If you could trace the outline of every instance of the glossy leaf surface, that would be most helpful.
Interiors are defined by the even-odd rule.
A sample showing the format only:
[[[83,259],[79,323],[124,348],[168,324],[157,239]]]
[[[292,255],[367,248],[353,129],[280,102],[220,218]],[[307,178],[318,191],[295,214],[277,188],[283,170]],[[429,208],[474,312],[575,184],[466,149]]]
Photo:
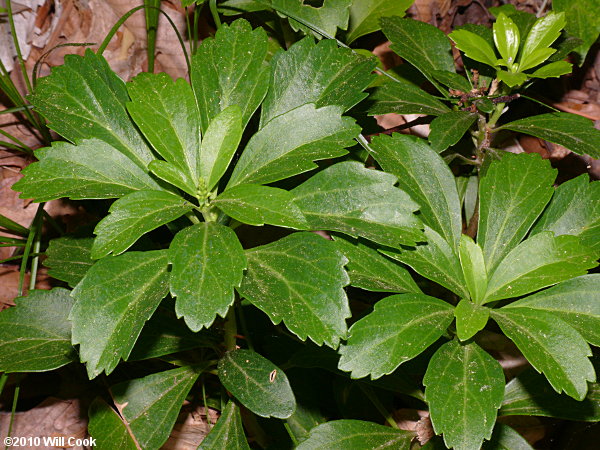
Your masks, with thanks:
[[[465,341],[473,337],[478,332],[484,328],[488,321],[490,310],[489,308],[476,304],[466,299],[461,299],[454,311],[454,315],[456,318],[456,323],[457,335],[461,341]]]
[[[350,17],[347,37],[345,42],[349,44],[360,37],[380,29],[379,23],[379,19],[383,17],[398,16],[402,17],[407,9],[411,6],[414,0],[364,0],[360,1],[353,1],[350,10]]]
[[[94,238],[90,237],[67,236],[62,237],[51,240],[46,251],[47,258],[44,262],[44,265],[49,268],[48,274],[58,280],[65,281],[70,287],[74,287],[85,275],[89,269],[95,262],[91,257],[91,249]]]
[[[400,364],[415,357],[436,341],[442,335],[453,320],[453,308],[447,302],[422,294],[403,294],[386,297],[375,304],[374,311],[359,320],[350,328],[347,343],[339,349],[341,356],[338,367],[342,370],[351,372],[352,378],[361,378],[367,375],[374,379],[393,372]]]
[[[460,29],[458,30],[454,30],[449,36],[453,41],[458,49],[459,49],[468,57],[474,60],[488,65],[494,67],[497,61],[494,50],[485,39],[474,33],[465,29]]]
[[[391,113],[406,114],[425,114],[437,116],[447,113],[451,110],[443,103],[430,94],[409,82],[400,80],[399,82],[387,81],[380,87],[375,89],[369,100],[373,102],[368,111],[370,115],[374,115]]]
[[[273,417],[284,419],[292,415],[296,407],[296,401],[287,377],[283,371],[258,353],[248,350],[239,349],[226,353],[219,363],[219,378],[225,388],[229,391],[245,406],[260,417]]]
[[[200,450],[220,450],[224,449],[239,450],[250,450],[244,432],[239,408],[234,401],[230,400],[222,411],[218,421],[202,441],[198,448]]]
[[[267,314],[275,325],[283,320],[287,328],[303,340],[309,337],[319,345],[324,344],[336,348],[341,338],[345,337],[347,329],[345,321],[350,315],[347,297],[343,289],[350,281],[343,267],[348,260],[336,249],[334,244],[313,233],[295,233],[273,243],[247,250],[248,268],[239,291],[241,295]]]
[[[95,439],[96,444],[98,448],[117,448],[125,450],[135,450],[138,448],[134,439],[129,432],[118,413],[100,397],[97,397],[91,404],[88,410],[89,423],[88,426],[88,431],[91,437]]]
[[[115,368],[121,358],[127,359],[144,325],[168,291],[168,255],[166,250],[143,252],[130,252],[116,257],[104,258],[92,266],[83,279],[72,292],[76,302],[70,314],[73,330],[72,342],[79,345],[80,360],[86,363],[89,377],[93,378],[105,370],[108,375]]]
[[[293,28],[302,30],[306,33],[311,33],[312,29],[302,24],[307,23],[330,36],[335,36],[338,27],[343,30],[347,29],[349,17],[349,10],[352,0],[324,0],[321,7],[304,4],[303,0],[272,0],[272,6],[280,13],[288,17]],[[314,33],[318,38],[322,37],[320,33]],[[303,22],[293,20],[297,18]]]
[[[456,144],[470,128],[477,119],[477,115],[467,111],[453,111],[444,114],[434,119],[430,124],[431,130],[428,138],[433,149],[439,153]]]
[[[488,279],[483,254],[481,249],[469,236],[462,234],[459,246],[459,257],[467,287],[470,293],[470,298],[476,303],[480,303],[484,298],[487,288]]]

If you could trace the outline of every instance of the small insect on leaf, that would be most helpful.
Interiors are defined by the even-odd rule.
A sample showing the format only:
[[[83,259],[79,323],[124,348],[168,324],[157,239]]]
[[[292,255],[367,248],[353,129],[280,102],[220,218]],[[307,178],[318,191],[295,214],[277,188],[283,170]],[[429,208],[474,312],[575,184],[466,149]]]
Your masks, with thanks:
[[[277,374],[277,370],[276,369],[271,372],[270,371],[269,378],[269,382],[272,383],[274,382]]]

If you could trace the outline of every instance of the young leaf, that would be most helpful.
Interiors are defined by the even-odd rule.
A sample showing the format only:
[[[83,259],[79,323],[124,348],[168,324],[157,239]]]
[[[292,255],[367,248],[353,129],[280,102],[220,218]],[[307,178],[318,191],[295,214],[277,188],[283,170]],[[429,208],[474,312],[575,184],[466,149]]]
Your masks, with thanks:
[[[193,205],[179,196],[167,192],[157,191],[139,191],[127,195],[113,203],[109,210],[110,214],[98,223],[94,231],[97,236],[92,247],[92,258],[96,259],[101,258],[111,253],[115,255],[122,253],[137,241],[144,234],[174,220],[193,209]]]
[[[588,357],[592,354],[588,345],[577,331],[553,314],[543,311],[522,307],[494,309],[490,314],[508,338],[512,340],[527,359],[538,372],[543,372],[555,391],[559,393],[564,392],[577,400],[582,400],[585,396],[588,388],[587,381],[595,381],[596,376],[592,365]]]
[[[230,105],[238,105],[242,112],[242,129],[246,126],[250,118],[263,100],[268,88],[269,66],[264,62],[267,55],[267,35],[263,28],[252,29],[249,23],[240,18],[230,25],[224,24],[217,32],[214,38],[204,39],[192,59],[191,76],[192,87],[198,101],[202,134],[206,131],[211,120]]]
[[[471,91],[473,87],[472,86],[470,81],[462,75],[456,74],[456,73],[444,70],[437,70],[432,73],[435,79],[449,88],[467,93]]]
[[[583,63],[590,48],[596,41],[600,32],[600,4],[594,0],[554,0],[551,5],[554,11],[565,12],[566,25],[565,26],[570,35],[579,37],[583,42],[576,50],[580,56],[580,65]]]
[[[66,282],[70,287],[74,287],[85,275],[89,269],[95,262],[91,257],[91,249],[94,239],[91,237],[81,237],[64,235],[65,236],[51,240],[46,251],[47,258],[44,262],[44,265],[49,268],[48,274],[55,279]]]
[[[411,6],[414,0],[364,0],[360,1],[353,1],[350,10],[350,18],[348,30],[346,37],[346,43],[349,44],[360,37],[380,29],[379,23],[379,19],[383,17],[398,16],[402,17],[407,9]]]
[[[229,216],[243,223],[256,226],[267,224],[298,229],[308,229],[309,225],[298,206],[293,203],[294,197],[290,192],[278,188],[249,184],[242,184],[229,189],[219,195],[212,203]]]
[[[504,387],[504,374],[498,362],[473,342],[467,344],[461,343],[457,340],[453,340],[440,347],[430,360],[423,382],[426,387],[425,394],[430,411],[430,415],[436,434],[443,433],[446,445],[457,450],[479,450],[484,439],[490,439],[498,409],[502,402]]]
[[[547,57],[543,58],[543,52],[549,48],[559,36],[566,23],[565,14],[551,11],[544,17],[538,19],[529,32],[525,40],[519,61],[519,71],[524,71],[545,61]]]
[[[556,170],[552,169],[548,160],[543,160],[536,154],[527,154],[517,155],[506,153],[500,161],[491,164],[486,174],[480,181],[479,193],[480,199],[479,221],[477,241],[483,250],[487,270],[489,276],[498,264],[525,236],[552,196],[553,191],[552,184],[556,176]]]
[[[570,150],[578,154],[587,154],[595,158],[600,158],[600,148],[597,146],[600,139],[600,130],[594,128],[592,121],[578,115],[567,113],[548,113],[534,116],[514,121],[497,128],[497,129],[507,129],[535,136],[566,147]]]
[[[414,293],[421,293],[420,289],[414,281],[410,274],[404,267],[378,252],[376,248],[365,241],[348,238],[341,235],[334,235],[334,242],[339,251],[343,253],[349,261],[346,267],[352,286],[375,292]]]
[[[533,450],[527,440],[522,437],[519,433],[509,426],[499,422],[495,425],[490,442],[485,442],[482,448],[484,450]]]
[[[490,309],[474,303],[467,299],[461,299],[454,311],[454,315],[456,318],[456,323],[457,335],[461,341],[466,341],[472,338],[474,335],[485,327],[488,321]]]
[[[186,397],[199,375],[192,367],[183,367],[152,374],[145,377],[122,382],[110,388],[116,405],[120,405],[123,418],[141,448],[160,448],[168,438]]]
[[[510,87],[520,86],[522,84],[530,77],[526,74],[521,72],[514,73],[503,70],[498,70],[496,74],[497,78],[504,83]]]
[[[455,73],[454,61],[451,54],[451,48],[449,40],[443,32],[434,26],[412,19],[403,19],[399,17],[384,17],[379,20],[383,31],[392,44],[391,49],[423,73],[434,85],[438,86],[432,73],[437,70],[446,70]]]
[[[232,450],[250,450],[245,436],[239,409],[235,402],[230,400],[222,411],[218,421],[198,446],[198,450],[221,450],[225,449]]]
[[[387,297],[377,302],[373,311],[358,321],[350,328],[347,343],[339,348],[341,356],[338,366],[340,370],[352,372],[352,378],[361,378],[369,374],[373,380],[392,372],[403,363],[415,357],[440,338],[453,319],[453,308],[447,302],[422,294],[401,294]]]
[[[120,256],[102,259],[90,268],[83,279],[71,293],[76,300],[69,317],[73,327],[72,344],[80,344],[80,360],[87,363],[88,374],[91,379],[104,371],[108,374],[116,367],[121,357],[127,359],[144,325],[168,291],[168,252],[164,250],[144,252],[130,252]]]
[[[161,160],[152,160],[148,166],[149,170],[159,178],[176,187],[194,197],[198,194],[197,181],[194,181],[185,171],[174,164]]]
[[[179,79],[174,83],[166,73],[155,74],[147,73],[140,73],[127,86],[129,95],[132,101],[126,105],[133,120],[150,143],[162,158],[180,169],[190,179],[194,181],[198,179],[197,160],[200,143],[200,135],[199,112],[191,86],[184,79]]]
[[[320,425],[311,430],[308,438],[298,446],[296,450],[324,450],[377,448],[378,449],[392,448],[396,450],[407,450],[411,449],[411,443],[415,436],[414,432],[395,429],[371,422],[355,420],[333,420]]]
[[[558,77],[567,74],[571,73],[572,69],[572,64],[565,61],[556,61],[545,65],[538,69],[530,75],[533,78],[543,78]]]
[[[439,153],[456,144],[470,128],[477,119],[477,115],[467,111],[452,111],[439,116],[430,123],[431,131],[428,137],[430,143],[433,149]]]
[[[528,57],[527,64],[520,64],[519,70],[523,71],[528,70],[541,64],[551,57],[556,51],[554,48],[541,48],[536,50]]]
[[[494,50],[485,39],[474,33],[465,29],[459,29],[452,32],[447,36],[455,43],[456,47],[464,53],[468,57],[474,60],[488,65],[493,67],[497,66],[497,59]]]
[[[125,155],[110,145],[97,139],[82,140],[77,146],[64,142],[53,142],[52,146],[37,150],[35,154],[39,161],[28,166],[22,172],[25,176],[13,185],[13,190],[21,192],[20,198],[30,198],[37,202],[47,201],[64,197],[75,199],[96,199],[117,198],[136,191],[146,189],[161,189],[145,170],[141,168]]]
[[[212,119],[205,133],[202,141],[199,165],[199,172],[206,182],[206,189],[210,192],[215,186],[226,171],[236,151],[242,136],[242,119],[240,107],[236,105],[232,105],[223,110]]]
[[[228,227],[214,223],[203,222],[189,227],[179,232],[172,241],[169,250],[171,266],[170,289],[172,295],[177,297],[175,309],[178,317],[183,316],[190,330],[197,331],[212,324],[217,314],[224,318],[235,298],[233,289],[240,285],[246,265],[246,259],[243,248],[233,230]]]
[[[457,249],[462,229],[462,221],[460,209],[460,203],[453,175],[447,165],[439,155],[421,139],[413,136],[397,134],[390,136],[381,135],[374,138],[370,145],[372,155],[385,171],[397,176],[399,187],[410,195],[413,200],[419,204],[423,222],[441,235],[453,248]]]
[[[497,17],[496,21],[493,26],[494,41],[499,52],[502,57],[508,64],[512,64],[516,62],[517,55],[520,45],[520,37],[519,30],[515,23],[508,17],[501,12]]]
[[[347,297],[343,289],[350,281],[343,268],[347,260],[335,247],[333,243],[313,233],[295,233],[273,243],[247,250],[248,268],[239,291],[241,295],[267,314],[275,325],[283,320],[287,328],[303,340],[309,337],[319,345],[324,343],[333,348],[337,347],[341,338],[345,337],[347,329],[345,321],[350,315]]]
[[[318,109],[312,104],[306,104],[273,119],[251,138],[234,169],[228,187],[244,183],[266,184],[308,171],[317,167],[313,161],[340,156],[348,152],[343,148],[353,146],[353,138],[358,135],[360,129],[350,117],[341,117],[339,107],[329,106]],[[298,126],[298,124],[311,124],[308,126]]]
[[[18,297],[14,300],[17,306],[3,310],[0,314],[0,372],[41,372],[56,369],[65,365],[76,359],[76,354],[71,342],[71,325],[67,319],[73,303],[69,290],[61,288],[55,288],[51,291],[41,290],[32,290],[27,297]]]
[[[441,285],[454,292],[463,298],[468,298],[469,294],[459,259],[456,253],[444,239],[435,231],[425,226],[425,231],[426,243],[417,245],[413,248],[393,249],[385,249],[379,250],[384,254],[409,266],[418,273]]]
[[[227,352],[219,362],[219,378],[224,387],[229,391],[246,407],[254,413],[262,417],[272,417],[283,419],[290,417],[296,408],[296,401],[287,377],[283,371],[258,353],[248,350],[239,349]]]
[[[558,186],[547,208],[531,231],[531,235],[544,231],[551,231],[558,235],[568,234],[580,237],[582,244],[596,252],[600,251],[600,183],[594,182],[590,184],[588,175],[582,175]]]
[[[362,91],[368,87],[375,77],[372,71],[376,65],[376,60],[366,58],[353,53],[350,49],[341,48],[332,40],[323,40],[315,45],[311,36],[292,45],[289,50],[276,53],[271,61],[273,69],[270,82],[270,88],[261,108],[261,127],[276,117],[305,104],[314,103],[317,108],[333,105],[340,106],[343,111],[348,110],[368,95]]]
[[[600,346],[600,274],[589,274],[569,280],[525,298],[512,303],[503,308],[509,309],[515,307],[524,307],[537,310],[547,311],[563,320],[578,331],[586,341],[595,346]]]
[[[352,0],[324,0],[322,7],[314,7],[308,4],[305,5],[303,0],[272,0],[272,5],[275,10],[289,18],[290,23],[295,30],[301,29],[306,34],[314,31],[293,18],[299,19],[309,24],[330,36],[335,36],[338,27],[343,30],[347,29],[349,17],[349,10]],[[317,38],[323,37],[317,33],[313,33]]]
[[[589,383],[589,388],[586,397],[581,401],[576,400],[564,394],[559,394],[551,387],[543,376],[537,373],[532,368],[521,373],[506,385],[504,399],[499,415],[504,416],[518,415],[527,416],[542,416],[577,421],[600,422],[600,383]]]
[[[389,113],[408,114],[424,114],[438,116],[450,112],[450,109],[443,103],[425,91],[409,82],[399,80],[398,82],[386,81],[382,86],[375,89],[369,99],[373,103],[368,112],[371,115],[385,114]]]
[[[143,170],[154,157],[150,149],[130,119],[125,107],[129,99],[124,82],[112,71],[104,58],[87,49],[84,57],[76,55],[66,55],[62,66],[54,67],[50,75],[39,80],[35,92],[28,98],[35,107],[49,122],[49,127],[68,140],[74,143],[93,138],[103,141],[126,156]]]
[[[470,293],[470,297],[475,303],[479,303],[484,298],[486,291],[488,279],[483,254],[481,249],[469,236],[462,234],[459,246],[459,256],[466,284]]]
[[[291,191],[295,203],[301,211],[312,229],[325,229],[345,233],[355,237],[361,236],[379,243],[395,247],[400,244],[411,245],[423,240],[421,221],[413,214],[419,207],[405,192],[395,187],[396,177],[387,173],[365,168],[361,162],[341,162],[325,169]]]
[[[593,254],[587,248],[583,247],[577,237],[568,235],[554,236],[552,232],[542,232],[526,240],[510,252],[499,264],[490,277],[484,302],[515,297],[533,292],[539,289],[585,274],[587,270],[598,265]]]
[[[97,397],[91,404],[88,410],[88,415],[89,419],[88,430],[89,434],[94,438],[98,448],[118,448],[124,450],[135,450],[139,448],[136,444],[135,440],[116,411],[105,402],[101,397]]]

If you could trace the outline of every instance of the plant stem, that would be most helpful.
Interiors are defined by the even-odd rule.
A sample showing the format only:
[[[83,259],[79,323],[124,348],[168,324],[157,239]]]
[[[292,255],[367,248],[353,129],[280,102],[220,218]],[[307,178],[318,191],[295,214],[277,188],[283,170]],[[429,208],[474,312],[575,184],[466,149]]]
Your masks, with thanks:
[[[150,74],[154,72],[155,53],[156,45],[156,37],[160,7],[160,0],[144,0],[144,4],[148,7],[144,8],[146,22],[147,42],[147,48],[148,66],[147,70]]]
[[[11,436],[13,424],[14,422],[14,417],[16,413],[16,408],[18,400],[20,389],[20,384],[15,385],[15,390],[13,398],[13,402],[11,410],[11,415],[8,428],[7,435],[9,437]],[[5,445],[5,450],[7,450],[8,446],[9,445]]]
[[[284,427],[289,435],[295,449],[299,444],[299,443],[297,439],[293,433],[287,421],[284,421],[283,423]]]
[[[231,305],[225,319],[224,332],[224,343],[227,351],[232,351],[236,349],[236,344],[237,326],[235,312],[235,305]]]
[[[209,6],[211,13],[212,16],[216,26],[217,30],[221,28],[221,21],[219,17],[218,11],[217,9],[216,0],[210,0]]]
[[[370,387],[359,383],[359,387],[382,415],[392,428],[399,429],[398,425],[391,415],[386,409],[377,397],[373,392]]]

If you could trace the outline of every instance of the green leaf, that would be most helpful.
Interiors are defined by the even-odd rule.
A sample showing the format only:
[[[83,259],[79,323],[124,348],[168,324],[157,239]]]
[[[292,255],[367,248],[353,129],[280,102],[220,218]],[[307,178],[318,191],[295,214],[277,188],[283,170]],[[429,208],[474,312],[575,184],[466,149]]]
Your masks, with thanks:
[[[240,107],[236,105],[231,105],[219,113],[211,120],[203,138],[200,156],[200,165],[199,172],[206,182],[206,190],[211,191],[226,171],[236,151],[242,136],[242,119]]]
[[[572,64],[565,61],[556,61],[549,64],[545,65],[538,69],[529,76],[535,78],[542,78],[559,77],[563,75],[571,73],[572,69]]]
[[[134,440],[118,413],[104,401],[101,397],[96,397],[88,409],[89,424],[88,425],[88,432],[95,440],[97,448],[101,449],[116,448],[127,450],[134,450],[138,449]]]
[[[405,264],[413,268],[416,272],[456,293],[463,298],[468,298],[469,294],[459,259],[456,253],[450,246],[438,233],[426,226],[425,231],[426,243],[420,244],[413,248],[391,249],[379,250],[384,254]]]
[[[224,318],[235,298],[233,289],[240,285],[246,265],[246,259],[243,248],[233,230],[223,225],[204,222],[189,227],[179,232],[172,241],[169,250],[171,266],[170,289],[172,295],[177,297],[176,311],[178,318],[183,316],[190,330],[197,331],[212,324],[217,314]]]
[[[370,422],[355,420],[335,420],[319,425],[311,430],[308,438],[298,446],[296,450],[338,450],[343,448],[348,450],[392,448],[396,450],[410,450],[411,442],[415,436],[414,432],[395,429]]]
[[[465,280],[470,294],[470,298],[476,303],[480,303],[483,299],[486,292],[488,280],[483,254],[481,248],[469,236],[462,234],[459,246],[459,256]]]
[[[495,426],[490,441],[483,444],[483,450],[534,450],[529,444],[519,433],[509,426],[498,422]]]
[[[377,87],[369,98],[373,103],[368,112],[371,115],[375,115],[391,113],[406,114],[424,114],[438,116],[451,111],[446,105],[425,91],[409,82],[400,80],[398,82],[386,81],[381,87]]]
[[[593,254],[590,250],[582,246],[578,238],[570,235],[554,236],[552,232],[542,232],[526,240],[515,248],[501,261],[490,277],[484,302],[515,297],[533,292],[539,289],[582,275],[586,274],[587,270],[598,265]]]
[[[342,232],[355,237],[360,236],[382,244],[394,247],[400,244],[412,245],[423,240],[422,225],[420,221],[414,214],[418,207],[405,192],[395,187],[396,179],[394,175],[366,168],[361,163],[348,161],[336,164],[318,173],[291,191],[295,204],[299,207],[312,229],[317,230],[323,229]]]
[[[336,349],[341,338],[345,338],[347,329],[345,321],[350,315],[347,297],[343,289],[350,281],[343,267],[348,260],[335,247],[333,243],[313,233],[295,233],[273,243],[247,250],[248,267],[241,287],[238,289],[241,295],[267,314],[274,324],[278,324],[283,320],[287,328],[303,340],[309,337],[319,345],[324,343]]]
[[[499,128],[525,133],[566,147],[573,152],[580,154],[587,154],[595,158],[600,158],[600,151],[598,144],[600,137],[600,130],[594,128],[592,121],[581,116],[568,113],[548,113],[534,116],[508,123]]]
[[[250,350],[241,349],[228,352],[219,361],[218,374],[223,386],[229,391],[246,407],[254,413],[262,417],[272,417],[283,419],[290,417],[296,408],[296,401],[287,377],[285,373],[271,362],[259,354]]]
[[[244,183],[266,184],[308,171],[318,167],[313,161],[341,156],[348,152],[344,149],[353,145],[353,139],[361,130],[350,117],[341,117],[339,106],[329,106],[318,109],[312,104],[306,104],[273,119],[255,134],[250,140],[237,163],[230,180],[229,187]],[[299,124],[309,124],[309,126],[299,126]]]
[[[141,73],[128,83],[127,90],[132,101],[127,104],[127,108],[135,123],[159,155],[168,162],[176,166],[195,183],[198,178],[197,161],[200,144],[200,128],[198,107],[191,86],[183,79],[179,79],[175,82],[165,73],[156,74],[146,73]]]
[[[301,211],[293,202],[294,196],[289,192],[278,188],[249,184],[242,184],[229,189],[219,195],[212,203],[226,214],[242,223],[257,226],[266,224],[299,229],[309,229],[308,224]]]
[[[206,332],[194,333],[186,326],[184,321],[176,318],[172,302],[164,301],[156,310],[152,316],[144,326],[128,358],[128,361],[135,361],[154,358],[196,348],[215,348],[219,345],[221,341],[220,337]]]
[[[204,39],[192,59],[191,75],[192,87],[197,98],[200,114],[201,132],[205,133],[211,120],[230,105],[238,105],[242,112],[242,129],[246,126],[250,118],[263,100],[268,88],[269,66],[264,62],[267,55],[267,34],[261,27],[253,30],[247,21],[240,19],[230,25],[224,24],[217,32],[214,38]]]
[[[497,67],[497,59],[494,50],[485,39],[474,33],[465,29],[459,29],[452,32],[447,36],[455,43],[456,47],[464,53],[468,57],[474,60],[488,65],[493,67]]]
[[[379,20],[383,31],[392,44],[391,49],[414,66],[428,78],[434,85],[438,86],[432,73],[437,70],[443,70],[455,72],[454,62],[451,52],[450,42],[444,33],[434,26],[412,19],[403,19],[399,17],[384,17]]]
[[[160,448],[168,438],[186,397],[199,375],[192,367],[183,367],[152,374],[145,377],[131,380],[112,386],[111,390],[115,403],[120,405],[123,418],[141,448]]]
[[[501,12],[497,17],[496,21],[493,26],[494,41],[499,52],[502,57],[507,63],[512,64],[516,62],[517,55],[520,45],[520,34],[517,25],[508,17]]]
[[[490,439],[498,410],[502,402],[504,387],[504,374],[498,362],[473,342],[465,344],[453,339],[440,347],[430,360],[423,382],[426,387],[425,393],[434,429],[437,434],[443,433],[445,444],[458,450],[479,450],[484,439]]]
[[[161,160],[152,160],[148,166],[150,171],[159,178],[189,194],[194,197],[198,194],[197,181],[192,180],[191,176],[174,164]]]
[[[454,315],[456,318],[456,323],[457,335],[461,341],[466,341],[472,338],[474,335],[485,327],[488,321],[490,310],[489,308],[481,306],[472,302],[467,299],[461,299],[454,311]]]
[[[504,83],[510,87],[520,86],[522,84],[528,79],[529,75],[521,72],[514,73],[503,70],[498,70],[496,74],[497,78]]]
[[[428,138],[433,149],[439,153],[456,144],[470,128],[477,119],[477,115],[467,111],[452,111],[439,116],[430,123],[431,131]]]
[[[548,206],[532,230],[531,235],[544,231],[551,231],[558,235],[568,234],[580,237],[582,244],[596,252],[600,251],[600,183],[594,182],[590,184],[588,175],[582,175],[560,185],[556,190]]]
[[[347,343],[338,349],[341,356],[338,366],[340,370],[352,372],[352,378],[361,378],[369,374],[373,380],[392,372],[403,363],[415,357],[439,339],[453,320],[453,308],[447,302],[422,294],[401,294],[387,297],[375,303],[374,311],[359,320],[350,328]]]
[[[84,57],[76,55],[67,55],[62,66],[54,67],[51,75],[40,79],[33,94],[29,98],[35,109],[47,119],[51,128],[71,142],[78,143],[85,139],[99,139],[129,158],[143,170],[154,157],[150,149],[130,119],[125,106],[129,99],[124,82],[112,71],[104,58],[87,49]]]
[[[90,268],[83,279],[71,293],[76,300],[69,317],[73,327],[72,344],[80,344],[79,352],[81,361],[87,363],[88,375],[92,378],[104,371],[108,374],[116,367],[121,357],[127,359],[144,325],[168,291],[168,252],[164,250],[145,252],[129,252],[120,256],[101,259]]]
[[[250,450],[244,432],[239,408],[234,402],[230,400],[222,411],[218,421],[198,446],[198,450]]]
[[[346,43],[349,44],[358,38],[365,35],[380,30],[379,19],[383,17],[398,16],[403,17],[406,11],[415,0],[363,0],[361,1],[353,1],[350,10],[350,18],[348,30],[346,37]]]
[[[584,339],[593,345],[600,346],[600,274],[589,274],[572,279],[505,306],[506,309],[517,307],[524,307],[537,310],[547,311],[563,320],[579,332]]]
[[[499,412],[501,416],[521,415],[526,416],[540,416],[558,418],[569,420],[595,422],[600,421],[600,383],[589,383],[589,388],[586,397],[581,401],[576,400],[564,394],[557,394],[545,378],[533,370],[529,369],[521,373],[506,385],[503,404]]]
[[[69,290],[61,288],[55,288],[51,291],[39,290],[32,290],[27,297],[18,297],[14,300],[17,306],[3,310],[0,314],[0,372],[41,372],[56,369],[65,365],[77,358],[71,343],[71,325],[67,319],[73,303]]]
[[[136,191],[146,189],[160,189],[159,185],[142,169],[126,156],[110,145],[97,139],[82,140],[77,146],[64,142],[53,142],[52,146],[37,150],[35,154],[39,161],[28,166],[21,172],[26,176],[13,185],[13,190],[21,192],[20,198],[30,198],[37,202],[46,201],[66,197],[73,199],[94,199],[117,198]]]
[[[381,135],[374,138],[370,145],[372,155],[385,171],[398,176],[398,185],[403,190],[419,205],[423,222],[440,234],[453,248],[457,248],[462,228],[462,222],[459,199],[453,175],[447,165],[439,155],[421,139],[413,136],[397,134],[390,136]]]
[[[368,95],[362,91],[368,87],[375,77],[372,71],[376,65],[376,59],[363,57],[353,53],[350,49],[340,48],[334,40],[323,40],[315,45],[312,37],[308,37],[291,46],[289,50],[276,53],[271,61],[273,69],[268,92],[261,109],[261,127],[276,117],[305,104],[314,103],[317,108],[333,105],[340,106],[343,111],[348,110]]]
[[[70,287],[74,287],[85,275],[89,269],[95,262],[91,257],[91,249],[94,238],[90,237],[82,237],[65,235],[65,236],[51,240],[46,251],[47,258],[44,262],[44,265],[49,268],[48,274],[55,279],[66,282]]]
[[[565,14],[551,11],[544,17],[538,19],[531,28],[525,40],[519,60],[519,71],[523,71],[536,66],[546,60],[554,51],[544,57],[548,50],[554,50],[549,48],[559,36],[566,23]]]
[[[101,258],[111,253],[115,255],[122,253],[137,241],[144,234],[174,220],[193,209],[193,205],[179,196],[167,192],[157,191],[139,191],[127,195],[113,203],[109,210],[110,214],[99,222],[94,231],[97,236],[92,247],[92,258],[96,259]]]
[[[566,30],[572,35],[582,39],[582,44],[576,49],[580,56],[580,66],[584,61],[588,51],[597,39],[600,33],[600,4],[594,0],[554,0],[552,4],[553,11],[565,12],[566,24]]]
[[[471,91],[472,87],[471,83],[468,79],[463,76],[450,71],[442,70],[435,70],[432,74],[435,79],[449,88],[467,93]]]
[[[553,191],[552,184],[556,176],[556,170],[552,169],[548,160],[542,160],[538,154],[523,154],[517,155],[506,153],[500,161],[492,163],[485,175],[480,181],[479,193],[480,199],[479,221],[477,241],[483,250],[488,276],[492,273],[498,264],[525,236],[552,196]]]
[[[272,6],[275,10],[289,18],[290,23],[295,30],[299,29],[307,34],[313,31],[295,19],[299,19],[309,24],[330,36],[335,36],[338,27],[343,30],[347,29],[349,17],[349,10],[352,0],[324,0],[322,7],[314,7],[308,4],[304,4],[304,0],[272,0]],[[313,33],[318,38],[323,37],[318,33]]]
[[[420,289],[414,281],[410,274],[404,267],[378,252],[376,248],[365,241],[348,238],[341,235],[334,235],[334,242],[339,251],[343,253],[349,260],[346,269],[350,278],[350,285],[374,292],[398,292],[421,293]]]
[[[521,307],[495,309],[491,313],[492,317],[499,325],[508,338],[512,340],[535,369],[544,374],[557,393],[564,392],[577,400],[581,400],[585,397],[588,388],[587,381],[595,381],[596,377],[593,367],[588,357],[592,355],[590,348],[578,332],[554,314],[539,310]]]

